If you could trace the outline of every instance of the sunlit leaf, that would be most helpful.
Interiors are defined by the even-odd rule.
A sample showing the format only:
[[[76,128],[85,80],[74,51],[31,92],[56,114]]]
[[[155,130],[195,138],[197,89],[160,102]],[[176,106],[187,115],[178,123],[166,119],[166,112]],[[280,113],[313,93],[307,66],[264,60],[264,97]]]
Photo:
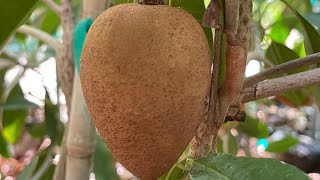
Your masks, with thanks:
[[[311,24],[292,6],[285,0],[280,0],[283,2],[289,7],[296,16],[299,21],[301,24],[303,29],[303,33],[305,45],[305,47],[307,54],[312,54],[318,52],[320,52],[320,48],[319,44],[320,40],[320,35],[317,31],[312,24]]]
[[[232,155],[220,154],[214,154],[207,157],[204,157],[194,161],[192,169],[190,173],[190,178],[193,180],[206,180],[210,179],[219,180],[269,180],[275,179],[280,180],[309,180],[310,178],[300,170],[292,165],[286,164],[276,160],[272,159],[263,158],[243,157],[237,157]]]
[[[291,29],[297,26],[296,19],[293,17],[283,17],[271,26],[270,29],[269,35],[272,39],[273,40],[279,43],[285,43],[288,36],[289,36]]]

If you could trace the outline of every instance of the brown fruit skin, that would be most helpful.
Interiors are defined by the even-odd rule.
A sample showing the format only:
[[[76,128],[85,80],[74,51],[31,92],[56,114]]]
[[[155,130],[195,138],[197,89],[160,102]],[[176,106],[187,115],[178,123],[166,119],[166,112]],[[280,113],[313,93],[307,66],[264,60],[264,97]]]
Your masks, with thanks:
[[[102,138],[118,161],[132,173],[143,180],[150,180],[158,178],[174,164],[185,149],[194,135],[195,130],[205,114],[205,101],[209,90],[210,80],[210,60],[209,49],[205,34],[199,23],[188,13],[179,9],[161,5],[155,5],[124,4],[112,7],[101,14],[94,22],[90,29],[86,38],[81,57],[81,81],[85,98],[94,122]]]

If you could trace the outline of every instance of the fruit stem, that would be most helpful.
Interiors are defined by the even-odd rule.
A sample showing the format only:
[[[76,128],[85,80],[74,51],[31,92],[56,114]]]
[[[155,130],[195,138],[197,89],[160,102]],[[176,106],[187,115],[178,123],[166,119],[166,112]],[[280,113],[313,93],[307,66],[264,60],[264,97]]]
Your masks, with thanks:
[[[163,0],[138,0],[139,5],[140,4],[149,5],[164,5],[165,4]]]

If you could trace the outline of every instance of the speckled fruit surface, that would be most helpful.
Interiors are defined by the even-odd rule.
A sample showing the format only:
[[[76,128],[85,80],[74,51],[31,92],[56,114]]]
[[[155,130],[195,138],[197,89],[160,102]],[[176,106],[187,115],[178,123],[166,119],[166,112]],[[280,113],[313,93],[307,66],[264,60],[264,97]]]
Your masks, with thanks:
[[[102,138],[118,161],[132,173],[143,180],[152,180],[157,178],[167,171],[174,164],[190,142],[199,123],[204,118],[205,108],[205,99],[209,90],[210,80],[210,58],[208,44],[203,30],[198,22],[189,14],[181,9],[160,5],[123,4],[115,6],[105,11],[95,20],[88,33],[81,56],[81,81],[85,99],[94,122]]]

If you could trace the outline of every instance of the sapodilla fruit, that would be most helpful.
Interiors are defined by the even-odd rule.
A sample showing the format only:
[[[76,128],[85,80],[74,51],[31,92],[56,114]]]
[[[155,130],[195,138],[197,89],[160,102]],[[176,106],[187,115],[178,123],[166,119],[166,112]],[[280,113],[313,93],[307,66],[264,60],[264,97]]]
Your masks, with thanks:
[[[198,125],[204,117],[205,111],[205,101],[209,91],[210,83],[210,60],[209,49],[205,34],[199,23],[189,14],[182,9],[159,5],[122,4],[112,7],[104,12],[95,20],[88,33],[85,41],[81,57],[81,81],[85,99],[94,122],[99,133],[117,160],[133,174],[143,180],[154,180],[164,173],[176,162],[191,140]]]

